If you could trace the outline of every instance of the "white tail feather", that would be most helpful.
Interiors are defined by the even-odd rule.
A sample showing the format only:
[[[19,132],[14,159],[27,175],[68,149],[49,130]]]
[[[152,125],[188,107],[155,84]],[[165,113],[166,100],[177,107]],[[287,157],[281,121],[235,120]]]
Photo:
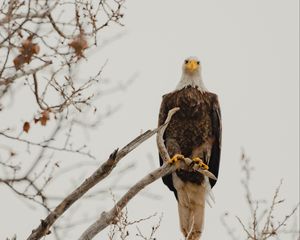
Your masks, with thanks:
[[[211,206],[211,209],[214,203],[215,205],[215,198],[210,184],[209,179],[206,175],[204,178],[205,183],[204,181],[204,183],[206,190],[205,197],[206,201],[210,208]]]

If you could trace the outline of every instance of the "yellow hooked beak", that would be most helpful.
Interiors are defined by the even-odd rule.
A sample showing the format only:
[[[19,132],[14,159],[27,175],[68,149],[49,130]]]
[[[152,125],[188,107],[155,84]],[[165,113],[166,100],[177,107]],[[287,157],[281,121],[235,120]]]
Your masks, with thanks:
[[[197,61],[193,60],[189,60],[186,64],[186,70],[190,72],[191,73],[195,72],[198,68],[199,67],[199,63]]]

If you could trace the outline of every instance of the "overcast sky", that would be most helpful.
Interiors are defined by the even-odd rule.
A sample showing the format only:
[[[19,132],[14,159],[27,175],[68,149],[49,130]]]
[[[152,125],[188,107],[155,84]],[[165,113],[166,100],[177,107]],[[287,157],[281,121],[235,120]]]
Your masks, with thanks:
[[[80,133],[79,137],[88,140],[94,154],[102,160],[115,148],[122,146],[141,132],[156,127],[159,107],[162,95],[173,90],[180,78],[182,61],[189,56],[198,56],[202,64],[204,82],[209,90],[218,94],[223,118],[223,144],[219,179],[214,191],[216,202],[213,208],[207,207],[203,239],[229,239],[220,221],[220,216],[227,211],[233,214],[232,223],[236,223],[235,214],[246,220],[248,212],[244,200],[244,193],[240,183],[241,175],[239,160],[243,147],[255,168],[252,184],[253,194],[259,199],[271,200],[272,194],[282,178],[283,179],[282,196],[287,200],[278,211],[278,216],[284,216],[299,200],[299,32],[299,2],[295,0],[254,0],[250,1],[240,0],[212,1],[195,0],[183,1],[163,0],[141,0],[126,2],[124,28],[115,27],[115,32],[104,32],[103,37],[109,39],[110,34],[123,33],[114,42],[94,53],[86,64],[80,70],[81,76],[94,71],[108,59],[108,63],[103,74],[112,81],[123,82],[134,76],[135,80],[124,92],[104,99],[98,102],[99,106],[108,105],[114,106],[121,104],[121,109],[90,134]],[[158,239],[182,239],[179,227],[176,201],[173,194],[158,180],[146,192],[158,194],[161,198],[156,200],[140,195],[128,205],[129,217],[133,219],[147,216],[155,212],[164,214],[161,226],[158,233]],[[0,217],[0,240],[15,233],[22,240],[44,215],[43,211],[35,212],[4,187],[0,187],[1,202],[6,204],[0,204],[0,215],[6,214],[7,218]],[[138,162],[138,168],[121,181],[124,186],[135,182],[152,169],[158,166],[158,158],[154,137],[123,160],[128,162]],[[100,212],[112,206],[110,202],[103,204],[104,209],[94,209],[92,205],[82,207],[81,214]],[[70,239],[75,239],[87,225],[81,225]],[[5,206],[15,204],[14,213]],[[78,172],[84,179],[89,172]],[[106,239],[104,233],[94,239]],[[127,164],[121,163],[119,170]],[[155,160],[149,162],[149,155]]]

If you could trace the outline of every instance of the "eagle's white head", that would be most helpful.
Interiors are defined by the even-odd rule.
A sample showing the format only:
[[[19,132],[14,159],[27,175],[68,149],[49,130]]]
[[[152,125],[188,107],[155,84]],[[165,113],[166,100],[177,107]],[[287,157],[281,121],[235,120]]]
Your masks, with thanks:
[[[206,87],[205,87],[202,79],[201,70],[201,64],[197,57],[190,57],[186,59],[185,59],[183,64],[182,67],[182,75],[180,81],[177,86],[175,90],[179,90],[184,88],[188,86],[191,86],[197,88],[202,92],[203,92],[207,91]]]

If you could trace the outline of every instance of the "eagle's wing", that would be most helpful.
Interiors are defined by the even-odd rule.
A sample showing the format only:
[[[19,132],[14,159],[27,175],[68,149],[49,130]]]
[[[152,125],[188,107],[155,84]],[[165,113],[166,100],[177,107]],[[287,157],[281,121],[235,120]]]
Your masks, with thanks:
[[[164,124],[165,121],[167,117],[169,109],[167,107],[166,103],[166,99],[165,94],[162,98],[162,100],[159,113],[158,126],[162,126],[160,125]]]
[[[160,108],[158,123],[158,126],[161,126],[165,121],[167,117],[169,110],[170,110],[167,105],[167,99],[166,95],[164,95],[162,101]],[[169,175],[165,175],[162,179],[164,183],[170,190],[174,192],[176,199],[177,197],[177,192],[174,186],[172,178],[172,174],[167,174]],[[159,155],[160,166],[162,166],[164,162],[163,163],[163,159]],[[165,136],[163,136],[164,141],[165,140]]]
[[[217,95],[214,95],[214,96],[211,101],[212,106],[211,111],[212,131],[214,137],[214,141],[212,146],[210,159],[209,164],[209,171],[212,172],[218,179],[219,166],[220,162],[221,146],[222,131],[221,118],[221,113]],[[215,186],[216,180],[210,179],[209,179],[211,187]]]

